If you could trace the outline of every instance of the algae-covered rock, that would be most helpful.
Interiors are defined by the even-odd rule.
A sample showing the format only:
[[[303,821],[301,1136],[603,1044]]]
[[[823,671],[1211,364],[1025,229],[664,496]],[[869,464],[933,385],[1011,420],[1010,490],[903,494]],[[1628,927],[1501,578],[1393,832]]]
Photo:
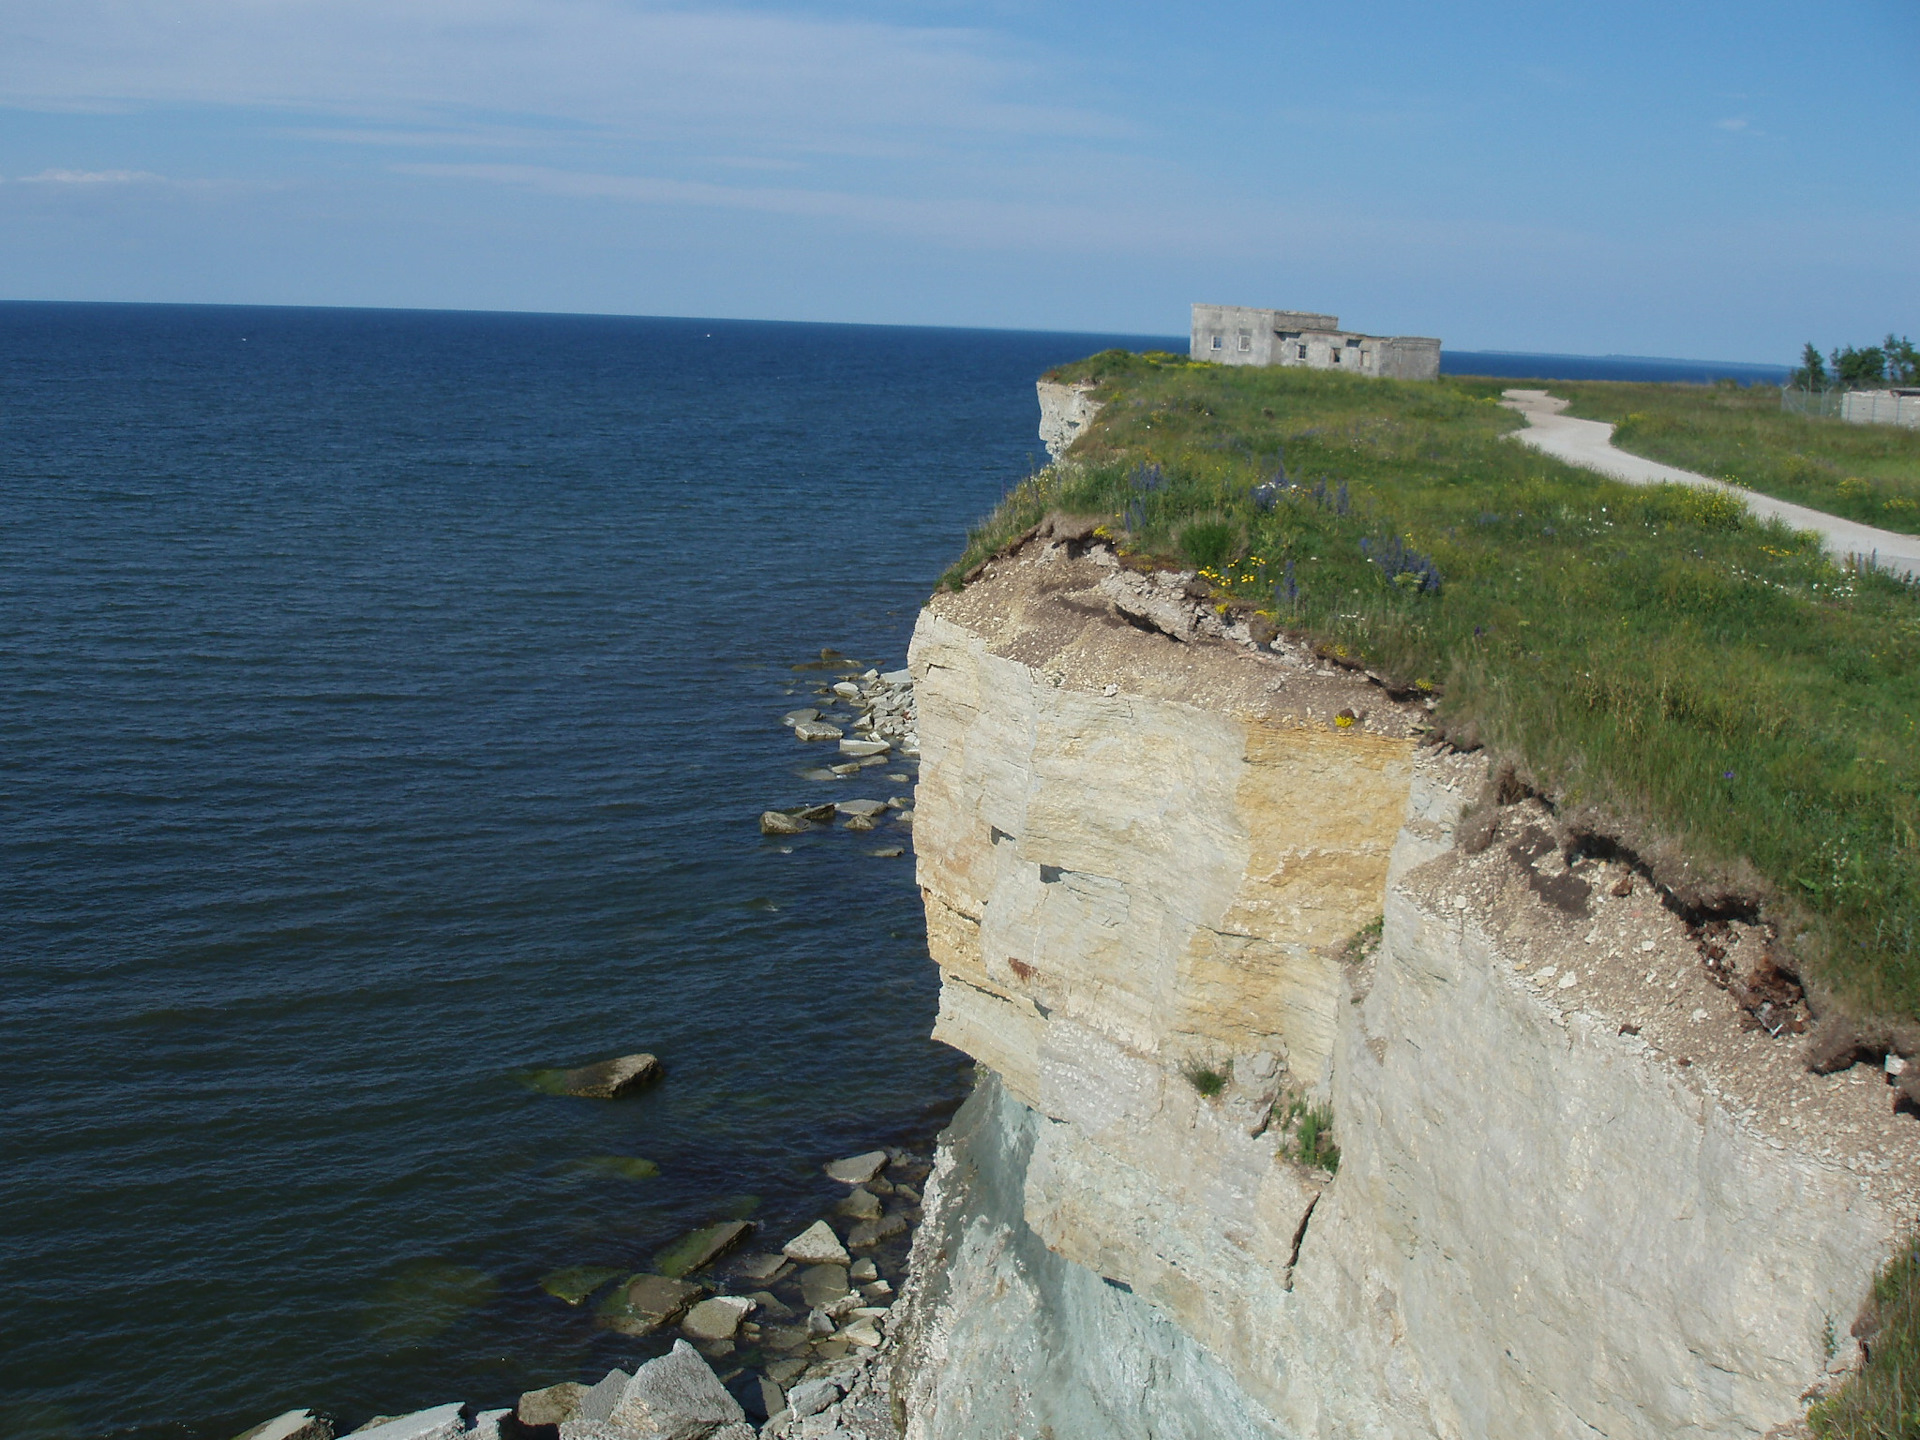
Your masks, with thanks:
[[[613,1268],[597,1266],[572,1266],[553,1272],[538,1282],[544,1291],[570,1305],[580,1305],[596,1291],[609,1282],[617,1278],[621,1272]]]
[[[378,1286],[368,1300],[365,1318],[368,1329],[384,1343],[399,1346],[423,1343],[448,1329],[466,1315],[491,1301],[499,1289],[495,1278],[480,1270],[438,1259],[426,1259],[406,1263]]]
[[[677,1278],[704,1267],[740,1243],[754,1232],[755,1226],[750,1222],[742,1220],[728,1220],[692,1232],[657,1253],[654,1258],[655,1267],[663,1275]]]

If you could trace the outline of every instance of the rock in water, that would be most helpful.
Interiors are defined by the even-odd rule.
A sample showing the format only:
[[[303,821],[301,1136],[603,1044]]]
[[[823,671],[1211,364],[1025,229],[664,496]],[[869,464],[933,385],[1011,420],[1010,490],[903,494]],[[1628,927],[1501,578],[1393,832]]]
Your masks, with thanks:
[[[841,739],[839,745],[840,753],[855,757],[882,756],[893,748],[890,741],[878,739],[870,740],[850,739]]]
[[[847,1269],[844,1265],[820,1264],[800,1272],[799,1281],[803,1300],[810,1310],[817,1310],[834,1304],[851,1294]]]
[[[679,1319],[689,1307],[709,1293],[707,1287],[665,1276],[639,1273],[617,1290],[600,1308],[601,1322],[617,1332],[632,1335],[649,1334]]]
[[[795,724],[792,728],[796,737],[803,741],[840,740],[844,732],[836,726],[816,721],[803,721]]]
[[[742,1278],[759,1283],[769,1283],[779,1277],[789,1263],[782,1255],[758,1254],[746,1257],[735,1262],[732,1267],[732,1272]]]
[[[456,1440],[468,1431],[467,1406],[456,1402],[371,1424],[352,1433],[362,1440]]]
[[[907,1222],[904,1216],[894,1214],[856,1224],[850,1232],[847,1241],[848,1246],[854,1248],[869,1248],[907,1229]]]
[[[803,1264],[832,1264],[845,1265],[850,1262],[850,1257],[831,1228],[823,1221],[819,1221],[786,1243],[782,1250],[786,1256]]]
[[[329,1422],[316,1416],[307,1408],[287,1412],[246,1431],[235,1440],[332,1440],[333,1431]]]
[[[601,1286],[618,1277],[620,1272],[607,1267],[589,1266],[575,1266],[550,1273],[539,1282],[543,1290],[570,1305],[578,1306]]]
[[[836,1208],[837,1213],[859,1220],[877,1220],[882,1213],[882,1203],[879,1197],[863,1187],[856,1187]]]
[[[759,819],[759,827],[762,835],[777,836],[799,834],[812,828],[807,820],[799,816],[771,810],[762,813]]]
[[[669,1354],[640,1365],[606,1418],[612,1427],[629,1431],[646,1440],[705,1440],[729,1426],[744,1426],[745,1413],[697,1351],[684,1340],[678,1340]]]
[[[887,1151],[877,1150],[827,1164],[823,1169],[829,1177],[849,1185],[863,1185],[875,1178],[888,1162]]]
[[[839,815],[870,818],[885,812],[889,806],[884,802],[871,799],[857,799],[843,802],[837,802],[830,808]]]
[[[656,1268],[663,1274],[676,1279],[704,1267],[752,1234],[756,1227],[750,1222],[736,1220],[723,1222],[694,1231],[655,1255]]]
[[[628,1055],[565,1071],[560,1078],[560,1086],[565,1094],[589,1098],[614,1098],[659,1078],[660,1064],[652,1054],[640,1053]]]
[[[828,823],[833,820],[837,811],[836,805],[832,803],[824,803],[799,811],[799,817],[804,820],[815,822]]]
[[[515,1410],[516,1417],[524,1424],[530,1426],[557,1425],[577,1417],[588,1387],[578,1382],[567,1381],[539,1390],[526,1392],[521,1395]]]
[[[723,1296],[706,1300],[692,1307],[682,1319],[682,1330],[694,1340],[725,1340],[733,1338],[742,1320],[754,1307],[754,1302],[743,1297]]]
[[[782,724],[790,728],[799,724],[816,721],[820,713],[818,709],[813,707],[806,707],[788,712],[782,717]]]

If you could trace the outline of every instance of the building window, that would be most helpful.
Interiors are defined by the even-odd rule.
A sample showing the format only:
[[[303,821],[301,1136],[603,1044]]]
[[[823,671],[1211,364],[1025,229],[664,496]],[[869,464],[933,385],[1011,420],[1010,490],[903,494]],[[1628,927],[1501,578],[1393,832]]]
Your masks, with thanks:
[[[1297,346],[1297,358],[1304,360],[1308,358],[1308,348],[1306,344],[1302,343]]]
[[[1216,334],[1211,337],[1211,349],[1218,351],[1223,349],[1223,339],[1221,335]]]
[[[1331,362],[1336,364],[1341,363],[1343,352],[1340,348],[1331,349]]]
[[[1252,347],[1251,331],[1241,330],[1238,337],[1238,348],[1242,353],[1250,352]]]

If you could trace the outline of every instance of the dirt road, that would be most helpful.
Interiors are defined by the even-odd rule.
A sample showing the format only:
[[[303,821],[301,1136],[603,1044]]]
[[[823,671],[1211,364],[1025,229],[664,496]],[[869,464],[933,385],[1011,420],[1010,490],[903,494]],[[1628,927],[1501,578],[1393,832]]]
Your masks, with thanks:
[[[1764,518],[1777,518],[1795,529],[1819,533],[1827,550],[1838,559],[1851,555],[1866,559],[1893,573],[1920,579],[1920,537],[1882,530],[1760,494],[1692,472],[1665,465],[1616,449],[1611,443],[1612,424],[1569,417],[1561,413],[1569,403],[1542,390],[1507,389],[1502,403],[1527,418],[1528,427],[1513,437],[1566,462],[1633,484],[1678,483],[1712,487],[1741,499],[1753,513]]]

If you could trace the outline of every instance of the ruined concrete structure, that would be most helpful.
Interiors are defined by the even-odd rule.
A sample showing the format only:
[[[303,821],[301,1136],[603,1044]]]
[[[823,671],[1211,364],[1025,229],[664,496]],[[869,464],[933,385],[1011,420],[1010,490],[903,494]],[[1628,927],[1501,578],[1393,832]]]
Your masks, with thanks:
[[[1344,370],[1365,375],[1405,379],[1433,379],[1439,375],[1440,339],[1409,336],[1381,337],[1339,330],[1337,316],[1317,313],[1195,303],[1192,307],[1190,355],[1193,359],[1233,365],[1290,366]]]

